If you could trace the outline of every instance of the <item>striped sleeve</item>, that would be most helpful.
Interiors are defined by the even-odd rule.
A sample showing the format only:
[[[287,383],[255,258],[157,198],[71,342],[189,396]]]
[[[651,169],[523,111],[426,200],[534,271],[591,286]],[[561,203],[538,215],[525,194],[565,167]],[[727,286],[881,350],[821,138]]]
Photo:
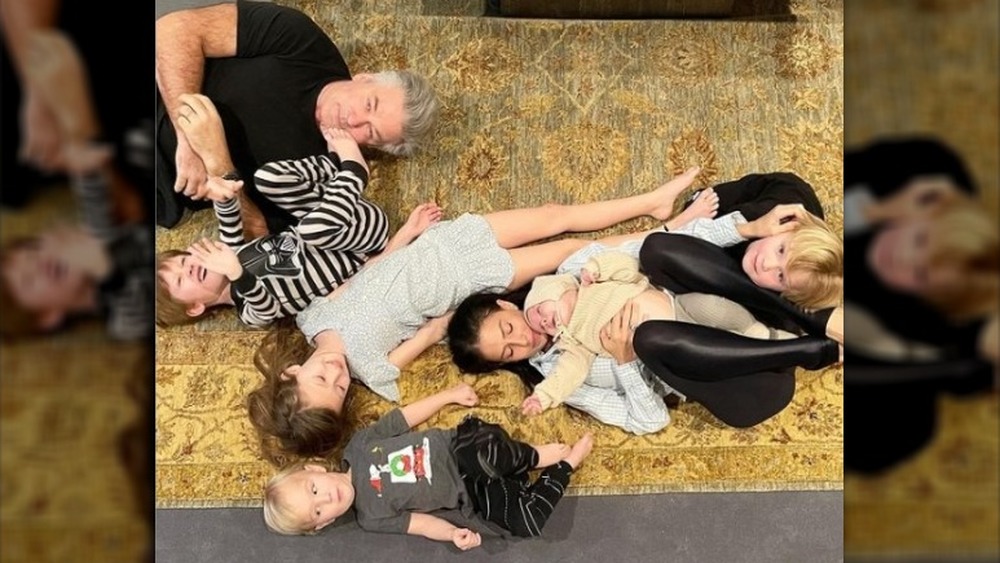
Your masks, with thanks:
[[[235,249],[240,246],[245,242],[238,198],[234,197],[221,202],[217,201],[213,204],[218,224],[220,239],[225,244]]]
[[[342,161],[332,153],[300,159],[272,162],[261,167],[255,174],[255,184],[260,191],[282,208],[290,210],[299,220],[297,230],[304,243],[320,248],[368,253],[380,251],[385,246],[388,236],[388,218],[382,209],[361,197],[368,180],[368,173],[361,164],[348,160]]]
[[[106,326],[110,337],[119,340],[135,340],[143,338],[150,333],[153,314],[151,299],[153,294],[151,268],[153,257],[151,251],[153,245],[144,228],[115,227],[113,220],[112,207],[107,174],[99,171],[82,175],[71,175],[70,182],[80,223],[95,237],[102,242],[112,262],[111,274],[100,285],[101,299],[106,310]]]
[[[95,172],[85,175],[72,177],[70,182],[80,221],[94,236],[103,241],[108,241],[114,237],[115,230],[113,224],[111,208],[112,204],[109,193],[108,178],[101,172]]]
[[[265,327],[275,320],[283,316],[279,302],[259,278],[244,269],[243,273],[237,280],[232,283],[232,295],[240,320],[247,325],[257,327]]]

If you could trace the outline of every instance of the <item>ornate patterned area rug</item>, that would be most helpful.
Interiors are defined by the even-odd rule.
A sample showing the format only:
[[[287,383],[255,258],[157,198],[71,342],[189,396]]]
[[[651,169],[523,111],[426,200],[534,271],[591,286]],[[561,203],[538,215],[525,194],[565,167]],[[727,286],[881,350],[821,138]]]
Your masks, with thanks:
[[[849,67],[845,85],[847,104],[845,142],[852,147],[889,135],[930,134],[942,139],[962,156],[979,186],[988,209],[997,210],[1000,176],[1000,78],[1000,4],[989,0],[923,0],[916,2],[877,0],[864,3],[864,9],[847,8],[845,29],[846,55]],[[1000,553],[1000,486],[1000,445],[997,394],[976,397],[940,399],[939,430],[932,442],[914,458],[878,478],[845,477],[845,552],[851,555],[884,556],[920,554],[932,561],[945,553],[970,555],[993,561]]]
[[[800,174],[817,188],[831,223],[841,225],[843,36],[841,1],[795,2],[796,22],[698,21],[534,21],[387,13],[383,3],[355,2],[297,2],[336,40],[354,72],[405,66],[431,78],[445,104],[440,126],[425,152],[413,158],[375,160],[369,193],[399,226],[415,204],[432,199],[446,208],[447,216],[558,202],[585,202],[648,191],[695,163],[704,169],[696,185],[706,186],[754,172],[786,170]],[[403,402],[411,402],[463,379],[477,388],[482,404],[470,411],[507,427],[515,438],[531,442],[573,441],[587,431],[595,433],[596,449],[575,477],[570,495],[692,491],[830,490],[842,488],[842,370],[800,373],[795,399],[781,415],[753,429],[723,429],[701,406],[686,404],[672,412],[672,424],[658,434],[637,437],[604,425],[579,412],[561,408],[529,420],[518,414],[525,390],[513,375],[502,373],[480,378],[461,376],[440,347],[425,354],[401,375]],[[157,338],[157,502],[160,507],[259,506],[263,483],[276,470],[261,460],[243,402],[261,379],[252,366],[252,354],[263,333],[241,329],[228,311],[194,325],[159,331]],[[178,228],[158,233],[158,249],[181,248],[216,231],[211,211],[201,211]],[[357,385],[353,423],[369,423],[392,406]],[[450,407],[429,422],[437,427],[455,425],[468,410]],[[600,235],[650,227],[638,220]]]
[[[4,547],[4,560],[19,561],[78,561],[82,552],[95,561],[139,561],[150,544],[149,526],[138,517],[134,490],[120,456],[121,434],[141,416],[126,388],[137,375],[150,384],[148,345],[115,343],[108,339],[100,322],[78,323],[65,332],[39,340],[0,343],[0,489],[4,498],[0,508],[0,542]],[[22,212],[0,212],[0,241],[32,235],[40,225],[50,226],[75,220],[69,189],[47,191]]]

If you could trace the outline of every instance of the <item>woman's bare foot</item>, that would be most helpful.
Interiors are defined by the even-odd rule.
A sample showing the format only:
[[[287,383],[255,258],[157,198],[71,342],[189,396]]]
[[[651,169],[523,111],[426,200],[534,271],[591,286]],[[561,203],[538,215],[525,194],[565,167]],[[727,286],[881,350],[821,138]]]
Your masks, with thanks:
[[[27,57],[28,63],[25,68],[29,84],[34,87],[56,117],[62,133],[68,141],[81,141],[93,139],[98,133],[98,123],[92,101],[86,68],[72,40],[62,32],[51,30],[37,30],[30,33]]]
[[[653,217],[661,221],[665,221],[672,215],[676,198],[693,183],[695,179],[701,171],[700,167],[696,166],[690,168],[680,175],[672,179],[659,187],[651,193],[655,200],[655,206],[650,214]]]
[[[541,468],[553,465],[566,458],[571,453],[571,448],[569,445],[560,443],[553,443],[533,447],[538,452],[539,460],[535,468]]]
[[[575,443],[570,450],[570,453],[563,460],[569,463],[575,470],[591,452],[593,447],[593,437],[592,433],[588,432]]]
[[[718,214],[719,198],[716,192],[710,188],[701,191],[690,205],[675,217],[674,217],[664,223],[668,230],[674,230],[683,226],[695,219],[700,218],[713,218]]]

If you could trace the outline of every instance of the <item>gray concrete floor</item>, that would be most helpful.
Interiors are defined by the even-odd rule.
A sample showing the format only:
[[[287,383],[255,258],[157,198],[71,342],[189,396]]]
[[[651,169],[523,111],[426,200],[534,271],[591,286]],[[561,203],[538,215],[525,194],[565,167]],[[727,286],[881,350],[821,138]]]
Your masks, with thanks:
[[[475,550],[463,554],[451,546],[420,538],[363,532],[352,522],[310,537],[284,537],[267,531],[259,509],[156,510],[155,558],[157,562],[297,562],[430,562],[445,561],[564,562],[587,561],[618,563],[658,562],[737,563],[773,562],[820,563],[843,561],[843,493],[831,492],[722,493],[674,494],[604,497],[565,497],[545,528],[543,538],[511,541],[491,540]]]

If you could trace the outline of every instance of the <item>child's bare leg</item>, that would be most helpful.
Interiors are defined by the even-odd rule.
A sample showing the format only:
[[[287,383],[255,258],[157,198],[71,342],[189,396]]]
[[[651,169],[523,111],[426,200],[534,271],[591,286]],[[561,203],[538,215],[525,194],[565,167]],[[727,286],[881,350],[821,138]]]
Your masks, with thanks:
[[[691,221],[698,218],[713,218],[717,213],[719,202],[718,195],[710,188],[701,192],[696,200],[687,208],[676,216],[666,221],[665,226],[668,231],[682,227]],[[637,240],[641,240],[650,234],[663,231],[658,228],[638,232],[612,236],[603,238],[595,241],[609,247],[614,247]]]
[[[591,453],[593,446],[593,435],[588,432],[573,445],[568,455],[563,459],[575,469],[577,469],[586,457]]]
[[[558,241],[530,246],[515,248],[508,251],[514,264],[515,274],[507,289],[516,289],[528,283],[536,277],[553,272],[567,258],[575,252],[591,242],[583,239],[565,239]]]
[[[540,207],[502,211],[485,215],[501,247],[512,248],[568,232],[588,232],[603,229],[624,221],[647,215],[662,221],[667,220],[672,212],[675,198],[692,183],[701,169],[695,167],[648,193],[609,201],[575,205],[548,205]]]
[[[538,454],[538,461],[534,468],[541,468],[553,465],[564,459],[570,454],[571,448],[569,445],[560,443],[550,443],[552,444],[536,445],[532,446]]]

